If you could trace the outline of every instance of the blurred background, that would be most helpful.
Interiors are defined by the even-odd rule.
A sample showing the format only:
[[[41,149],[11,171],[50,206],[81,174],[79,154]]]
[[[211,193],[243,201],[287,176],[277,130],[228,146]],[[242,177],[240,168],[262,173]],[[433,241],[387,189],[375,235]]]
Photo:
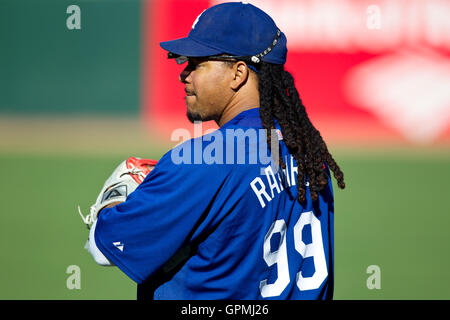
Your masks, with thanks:
[[[184,91],[177,78],[183,67],[175,64],[158,45],[160,41],[186,36],[197,16],[206,8],[223,1],[193,0],[0,0],[0,242],[0,299],[136,299],[136,284],[117,269],[97,266],[83,247],[89,233],[77,213],[78,204],[86,214],[107,177],[122,160],[132,155],[158,159],[178,142],[170,138],[176,128],[194,129],[185,118]],[[268,12],[287,36],[289,49],[286,69],[294,75],[298,89],[312,121],[321,133],[345,174],[346,190],[335,189],[335,299],[450,299],[450,206],[450,0],[262,0],[249,2]],[[379,271],[377,286],[373,287],[374,266]],[[78,282],[74,282],[72,266],[78,266]],[[215,126],[207,122],[205,130]]]

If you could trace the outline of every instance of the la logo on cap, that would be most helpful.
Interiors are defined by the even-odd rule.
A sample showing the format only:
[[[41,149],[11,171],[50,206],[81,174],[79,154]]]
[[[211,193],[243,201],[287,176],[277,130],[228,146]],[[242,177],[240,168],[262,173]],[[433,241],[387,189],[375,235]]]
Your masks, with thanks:
[[[194,22],[192,26],[192,29],[194,29],[199,20],[200,16],[206,11],[206,9],[202,11],[197,17]]]

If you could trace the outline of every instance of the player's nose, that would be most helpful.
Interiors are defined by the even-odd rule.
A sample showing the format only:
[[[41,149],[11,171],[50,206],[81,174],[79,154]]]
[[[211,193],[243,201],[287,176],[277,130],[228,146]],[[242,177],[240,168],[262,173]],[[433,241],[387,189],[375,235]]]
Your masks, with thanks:
[[[188,78],[191,72],[188,68],[187,66],[180,74],[179,77],[179,81],[184,84],[188,82],[187,78]]]

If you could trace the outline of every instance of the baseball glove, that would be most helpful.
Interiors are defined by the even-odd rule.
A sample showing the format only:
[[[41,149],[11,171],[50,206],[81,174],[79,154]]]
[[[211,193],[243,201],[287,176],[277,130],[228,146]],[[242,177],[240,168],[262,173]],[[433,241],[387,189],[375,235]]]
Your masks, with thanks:
[[[100,211],[111,203],[120,202],[124,202],[129,194],[132,193],[150,172],[157,163],[157,160],[143,159],[136,157],[130,157],[122,162],[114,171],[111,176],[107,179],[94,204],[90,208],[90,212],[85,218],[78,205],[78,211],[83,221],[90,230],[90,227],[96,220]]]

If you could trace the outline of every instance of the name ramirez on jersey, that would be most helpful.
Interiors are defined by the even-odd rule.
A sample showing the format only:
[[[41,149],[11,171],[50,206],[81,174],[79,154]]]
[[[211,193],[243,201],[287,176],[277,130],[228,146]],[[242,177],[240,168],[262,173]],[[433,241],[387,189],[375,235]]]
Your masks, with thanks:
[[[275,196],[284,190],[283,186],[291,187],[296,185],[296,176],[298,172],[298,168],[292,155],[289,155],[290,160],[287,162],[287,157],[284,159],[286,164],[286,168],[281,170],[276,175],[271,165],[264,168],[265,175],[261,177],[256,177],[250,182],[250,186],[259,201],[262,208],[264,208],[268,202],[272,201]],[[305,185],[308,186],[308,181]]]

